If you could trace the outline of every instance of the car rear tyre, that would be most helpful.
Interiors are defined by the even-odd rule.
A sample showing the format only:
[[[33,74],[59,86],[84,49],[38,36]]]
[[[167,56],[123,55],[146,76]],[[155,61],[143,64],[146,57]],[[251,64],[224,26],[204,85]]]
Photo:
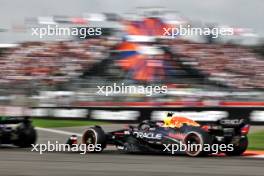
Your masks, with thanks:
[[[106,146],[106,137],[105,133],[101,127],[90,127],[83,133],[82,140],[82,144],[90,145],[89,144],[95,145],[94,146],[95,149],[93,151],[89,151],[95,153],[102,152],[103,150]]]
[[[234,145],[233,148],[233,150],[232,151],[228,151],[227,150],[226,155],[231,156],[239,156],[243,154],[246,150],[248,146],[248,138],[246,137],[242,138],[241,138],[238,145]]]
[[[191,131],[187,133],[184,139],[184,143],[187,147],[185,151],[185,153],[189,156],[195,157],[200,156],[206,156],[211,153],[209,152],[211,151],[205,151],[204,148],[205,144],[207,145],[211,145],[212,143],[211,137],[208,134],[201,130],[195,127],[193,127]]]

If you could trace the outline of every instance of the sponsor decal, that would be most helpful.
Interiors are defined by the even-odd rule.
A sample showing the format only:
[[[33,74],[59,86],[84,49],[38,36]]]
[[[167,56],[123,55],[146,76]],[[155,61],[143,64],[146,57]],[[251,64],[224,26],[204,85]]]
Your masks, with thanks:
[[[220,122],[220,124],[225,125],[238,125],[242,123],[243,123],[244,120],[242,119],[221,119]]]
[[[162,139],[162,134],[157,133],[157,134],[150,132],[151,133],[145,132],[140,132],[134,131],[133,134],[134,136],[135,134],[136,138],[141,138],[152,139],[156,139],[158,140]]]

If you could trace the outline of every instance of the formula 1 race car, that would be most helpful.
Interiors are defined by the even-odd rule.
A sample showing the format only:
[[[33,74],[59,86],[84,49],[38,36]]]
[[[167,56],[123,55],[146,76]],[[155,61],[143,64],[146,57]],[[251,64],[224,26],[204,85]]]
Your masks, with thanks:
[[[27,117],[0,117],[0,145],[5,144],[12,144],[19,147],[31,147],[31,144],[35,144],[37,138],[37,134],[36,131],[32,125],[30,119]]]
[[[184,153],[190,156],[200,156],[215,153],[211,148],[204,150],[205,144],[209,146],[216,145],[224,146],[225,145],[232,146],[232,148],[223,151],[226,155],[233,156],[241,155],[247,148],[248,144],[247,134],[249,130],[249,125],[245,123],[243,119],[222,119],[213,124],[202,125],[190,119],[182,117],[170,117],[163,121],[144,121],[136,126],[129,126],[124,129],[105,133],[103,129],[99,126],[91,127],[84,132],[82,136],[82,144],[88,144],[101,145],[101,150],[96,152],[101,152],[108,145],[114,145],[119,149],[130,153],[135,152],[145,153],[149,152],[154,153],[166,153],[177,154],[177,151],[172,153],[171,152],[173,148],[169,149],[170,146],[182,144],[197,144],[203,148],[185,148]],[[76,145],[76,138],[72,137],[68,141],[69,144],[74,142]],[[179,151],[180,154],[183,151]]]

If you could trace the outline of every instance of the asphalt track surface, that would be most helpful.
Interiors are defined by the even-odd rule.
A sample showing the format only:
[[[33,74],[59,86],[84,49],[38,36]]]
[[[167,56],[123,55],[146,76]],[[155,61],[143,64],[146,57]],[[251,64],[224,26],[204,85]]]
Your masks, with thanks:
[[[160,176],[172,175],[197,176],[218,176],[222,175],[235,176],[243,176],[264,175],[264,160],[260,158],[230,157],[216,157],[194,158],[183,156],[150,155],[140,155],[120,153],[113,148],[106,150],[102,153],[98,154],[90,154],[82,155],[78,153],[68,152],[45,153],[41,155],[37,152],[32,152],[31,149],[22,149],[11,147],[2,147],[0,150],[0,176],[63,176],[68,175],[75,176],[79,176],[83,175],[88,176],[137,176],[141,175]],[[39,138],[38,143],[47,143],[48,140],[54,141],[65,142],[67,138],[67,135],[54,133],[45,131],[39,131]],[[77,128],[65,128],[62,130],[73,132],[80,133],[84,130],[84,126]],[[116,129],[122,126],[113,126],[104,127],[108,130]]]

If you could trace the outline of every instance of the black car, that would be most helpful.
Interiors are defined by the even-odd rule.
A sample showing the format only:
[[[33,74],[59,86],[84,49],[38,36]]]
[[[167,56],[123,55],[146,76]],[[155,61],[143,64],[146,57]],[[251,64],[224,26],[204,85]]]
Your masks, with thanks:
[[[0,145],[3,144],[12,144],[19,147],[31,147],[31,144],[35,144],[37,138],[37,134],[36,131],[32,125],[30,119],[27,117],[0,117]]]
[[[164,126],[164,121],[144,121],[136,126],[129,126],[124,129],[105,133],[103,129],[99,126],[91,127],[84,132],[82,138],[82,144],[100,144],[101,148],[100,152],[109,145],[114,145],[119,149],[128,152],[140,152],[144,153],[148,152],[155,153],[168,153],[175,154],[184,152],[186,154],[190,156],[200,156],[215,153],[223,152],[227,155],[232,156],[242,155],[247,148],[248,144],[247,134],[249,130],[249,125],[245,123],[243,119],[222,119],[213,124],[197,125],[198,123],[187,118],[186,124],[181,117],[181,122],[175,127]],[[180,144],[189,144],[200,146],[197,148],[187,148],[183,151],[179,150],[175,150],[176,144],[178,148]],[[222,148],[226,150],[213,150],[218,146]],[[177,121],[177,117],[173,120]],[[204,147],[208,147],[206,151]]]

